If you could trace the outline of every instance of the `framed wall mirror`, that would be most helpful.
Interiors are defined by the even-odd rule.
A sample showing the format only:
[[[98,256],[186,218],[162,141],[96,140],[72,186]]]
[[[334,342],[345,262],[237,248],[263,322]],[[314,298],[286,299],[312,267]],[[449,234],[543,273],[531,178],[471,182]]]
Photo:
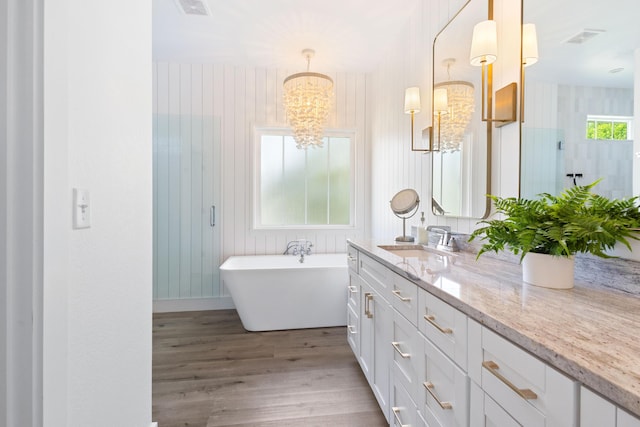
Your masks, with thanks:
[[[622,198],[639,194],[633,185],[634,163],[638,163],[638,148],[634,148],[634,100],[639,98],[634,93],[634,63],[640,63],[640,50],[640,27],[637,23],[638,0],[613,0],[606,2],[595,0],[523,0],[523,20],[525,24],[534,24],[539,58],[531,65],[524,67],[525,81],[524,113],[521,134],[520,197],[533,198],[541,192],[557,194],[567,187],[587,184],[602,178],[595,191],[607,197]]]
[[[457,217],[480,218],[487,217],[489,204],[486,196],[490,191],[491,127],[481,119],[482,104],[481,93],[482,84],[480,68],[472,66],[469,59],[474,26],[479,22],[487,20],[490,0],[473,0],[466,3],[458,13],[436,37],[433,46],[433,76],[432,101],[433,121],[432,136],[434,147],[440,150],[432,152],[432,208],[434,214]]]

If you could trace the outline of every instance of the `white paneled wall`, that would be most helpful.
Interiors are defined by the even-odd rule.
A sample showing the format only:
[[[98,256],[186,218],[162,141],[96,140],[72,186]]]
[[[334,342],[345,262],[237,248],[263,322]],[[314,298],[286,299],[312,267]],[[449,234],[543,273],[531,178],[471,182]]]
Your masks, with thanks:
[[[461,0],[440,0],[421,3],[399,39],[397,46],[381,63],[372,77],[375,89],[373,103],[372,134],[373,151],[372,156],[372,200],[371,207],[373,238],[389,240],[401,232],[401,221],[393,215],[389,208],[389,200],[401,188],[414,187],[421,197],[420,211],[424,211],[428,224],[449,225],[455,231],[467,233],[474,229],[477,219],[437,217],[431,213],[431,155],[410,151],[410,118],[403,113],[403,100],[405,87],[419,86],[421,91],[422,109],[416,117],[416,136],[425,127],[431,124],[432,46],[434,38],[467,1]],[[517,196],[517,184],[519,148],[518,124],[514,123],[494,131],[491,193],[499,195]],[[501,35],[501,43],[505,43],[501,50],[519,52],[519,33],[510,34],[519,29],[519,10],[514,10],[514,2],[495,0],[494,6],[496,19],[507,21],[516,19],[516,29],[506,25]],[[501,87],[513,81],[519,82],[519,70],[517,58],[504,58],[504,65],[514,61],[515,67],[501,66],[499,60],[494,69],[496,78],[494,87]],[[414,224],[419,224],[419,214],[409,221]]]
[[[280,70],[222,65],[158,63],[154,65],[155,90],[154,115],[159,118],[157,132],[167,133],[168,150],[175,155],[167,156],[169,174],[160,185],[173,194],[189,194],[188,190],[200,177],[195,175],[191,182],[178,179],[183,158],[195,155],[178,142],[200,134],[200,121],[192,119],[201,115],[205,123],[216,117],[220,122],[221,155],[220,176],[221,199],[217,208],[221,245],[220,262],[232,255],[276,254],[285,250],[287,241],[304,237],[314,242],[314,251],[320,253],[345,252],[347,238],[363,238],[369,234],[370,226],[368,211],[370,204],[370,133],[371,77],[363,73],[329,73],[335,84],[335,107],[329,121],[328,128],[354,131],[356,148],[356,227],[348,230],[256,230],[252,229],[253,213],[253,140],[255,127],[287,127],[282,100],[282,81],[290,74],[300,70]],[[183,269],[189,269],[189,264],[177,253],[194,251],[185,237],[194,233],[181,233],[180,216],[189,215],[191,198],[187,196],[179,205],[168,204],[167,212],[159,211],[173,227],[166,231],[163,238],[179,243],[179,247],[168,256],[167,260],[172,272],[167,282],[154,289],[156,298],[193,298],[217,296],[225,292],[214,287],[185,285]]]

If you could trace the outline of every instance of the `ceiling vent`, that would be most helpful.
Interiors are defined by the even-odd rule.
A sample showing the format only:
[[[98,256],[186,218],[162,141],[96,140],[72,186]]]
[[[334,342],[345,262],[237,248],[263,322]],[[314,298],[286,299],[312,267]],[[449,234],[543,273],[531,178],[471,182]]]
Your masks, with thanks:
[[[191,15],[210,16],[211,14],[206,4],[206,0],[175,0],[176,3],[181,12],[187,15]]]
[[[588,41],[594,37],[600,34],[605,32],[605,30],[595,29],[585,29],[566,40],[565,43],[578,44],[582,44]]]

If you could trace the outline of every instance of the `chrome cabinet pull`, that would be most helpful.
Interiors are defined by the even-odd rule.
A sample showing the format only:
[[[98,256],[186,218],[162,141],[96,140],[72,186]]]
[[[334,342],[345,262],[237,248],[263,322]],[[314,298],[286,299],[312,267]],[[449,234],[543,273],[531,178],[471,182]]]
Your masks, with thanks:
[[[411,427],[408,425],[402,424],[402,422],[400,418],[399,413],[401,410],[401,408],[397,407],[393,407],[391,408],[395,418],[399,426],[400,427]]]
[[[210,208],[210,226],[213,227],[215,226],[215,207],[213,204]]]
[[[351,334],[356,334],[357,332],[356,327],[352,325],[348,325],[347,328],[348,332]]]
[[[374,316],[373,315],[370,310],[370,301],[374,299],[372,293],[367,292],[364,294],[365,302],[365,308],[364,310],[365,314],[368,318],[372,318]]]
[[[411,298],[402,296],[400,291],[398,290],[394,290],[391,292],[403,302],[407,302],[411,301]]]
[[[506,385],[512,390],[524,399],[531,400],[537,399],[537,394],[529,389],[522,389],[518,388],[510,381],[498,372],[499,366],[495,362],[491,361],[483,361],[482,366]]]
[[[348,260],[354,262],[356,261],[356,258],[351,256],[352,255],[347,255]]]
[[[424,319],[436,328],[441,332],[445,334],[450,334],[453,332],[452,329],[448,328],[444,328],[438,324],[435,320],[435,316],[431,315],[424,315]]]
[[[350,293],[357,293],[357,287],[355,286],[348,286],[348,289]]]
[[[399,345],[401,343],[397,342],[392,342],[391,344],[401,357],[406,359],[411,357],[412,356],[408,353],[404,353],[400,350]]]
[[[436,387],[430,382],[428,381],[423,383],[424,388],[425,387],[427,391],[432,397],[439,405],[442,409],[448,410],[452,409],[452,404],[449,402],[444,402],[439,399],[435,394],[434,390],[432,390]]]

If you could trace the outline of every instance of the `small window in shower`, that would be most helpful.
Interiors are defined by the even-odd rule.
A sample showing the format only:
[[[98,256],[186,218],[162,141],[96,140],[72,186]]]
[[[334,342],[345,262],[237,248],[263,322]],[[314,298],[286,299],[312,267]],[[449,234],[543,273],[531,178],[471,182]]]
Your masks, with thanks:
[[[596,140],[633,140],[632,131],[633,117],[611,116],[590,116],[587,117],[586,136],[587,139]]]
[[[256,228],[336,228],[349,227],[353,225],[354,152],[352,144],[353,134],[342,132],[325,132],[322,147],[297,148],[292,135],[286,131],[258,130],[256,139],[255,220]]]

